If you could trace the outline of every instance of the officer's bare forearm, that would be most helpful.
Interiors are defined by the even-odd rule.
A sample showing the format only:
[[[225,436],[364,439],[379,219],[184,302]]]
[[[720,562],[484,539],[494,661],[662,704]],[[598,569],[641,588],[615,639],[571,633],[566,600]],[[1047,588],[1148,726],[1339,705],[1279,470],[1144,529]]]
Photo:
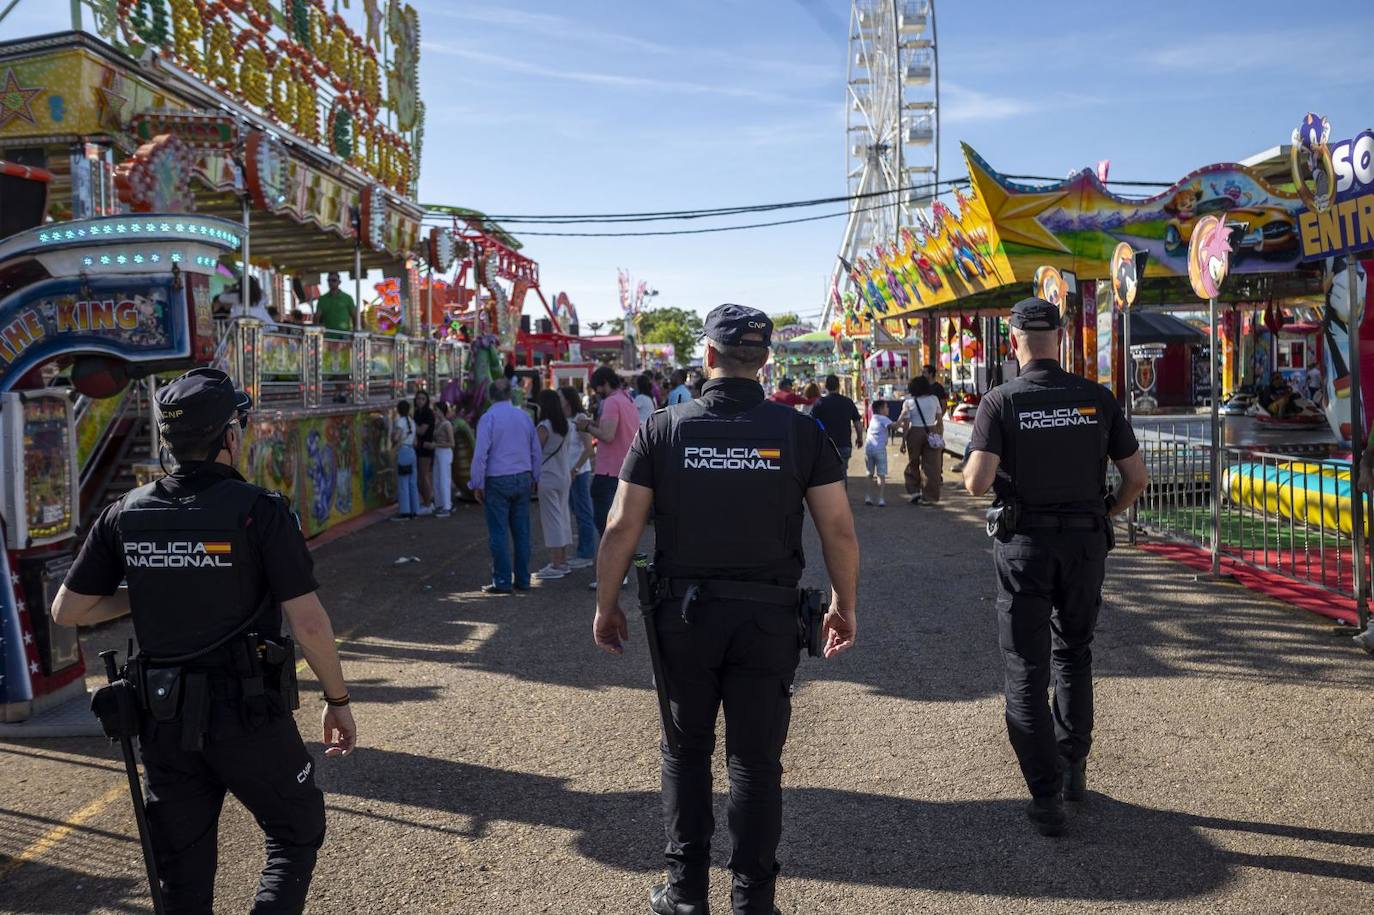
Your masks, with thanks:
[[[618,485],[598,552],[597,563],[597,606],[600,610],[618,605],[621,583],[627,572],[644,530],[653,497],[653,489],[621,480]]]
[[[331,622],[319,599],[317,592],[311,592],[283,603],[283,608],[290,623],[293,637],[300,646],[306,661],[319,682],[326,695],[340,697],[347,693],[347,686],[343,676],[335,642],[335,637]]]
[[[860,557],[858,543],[854,528],[853,518],[842,481],[808,489],[806,496],[807,505],[821,541],[824,560],[831,582],[833,594],[833,604],[837,609],[852,611],[856,608]]]
[[[63,584],[54,600],[50,611],[54,622],[59,625],[71,627],[96,625],[126,615],[129,611],[129,598],[127,588],[119,588],[113,595],[87,595],[71,591]]]
[[[1148,473],[1141,454],[1138,450],[1133,456],[1114,462],[1121,476],[1121,482],[1115,494],[1116,500],[1111,511],[1112,516],[1118,515],[1126,511],[1145,490],[1148,484]]]

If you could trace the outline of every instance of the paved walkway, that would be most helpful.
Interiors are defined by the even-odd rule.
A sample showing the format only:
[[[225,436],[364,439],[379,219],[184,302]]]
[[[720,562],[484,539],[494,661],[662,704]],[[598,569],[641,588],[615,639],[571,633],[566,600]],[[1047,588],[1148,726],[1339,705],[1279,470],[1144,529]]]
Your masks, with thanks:
[[[1349,913],[1369,910],[1374,872],[1374,806],[1371,802],[1371,664],[1319,620],[1231,585],[1194,582],[1192,571],[1127,548],[1113,554],[1097,646],[1099,728],[1090,773],[1093,795],[1058,842],[1034,835],[1021,815],[1023,788],[1004,734],[989,551],[976,501],[948,484],[939,507],[855,508],[864,552],[859,645],[834,661],[803,660],[785,765],[786,819],[779,904],[784,913],[1045,912]],[[319,761],[330,810],[330,832],[311,893],[313,912],[643,913],[646,889],[660,877],[655,712],[641,637],[620,660],[594,650],[586,573],[513,597],[482,596],[488,558],[479,510],[468,506],[449,519],[377,525],[316,553],[325,601],[337,621],[364,747],[351,759]],[[117,753],[100,739],[0,743],[0,911],[31,913],[150,912]],[[218,911],[246,911],[260,857],[260,839],[247,815],[231,801],[222,826]],[[123,643],[124,625],[86,634],[88,650]],[[312,702],[299,715],[306,737],[315,735],[318,707]],[[712,902],[725,912],[727,875],[716,872]],[[420,556],[421,563],[392,565],[402,555]]]

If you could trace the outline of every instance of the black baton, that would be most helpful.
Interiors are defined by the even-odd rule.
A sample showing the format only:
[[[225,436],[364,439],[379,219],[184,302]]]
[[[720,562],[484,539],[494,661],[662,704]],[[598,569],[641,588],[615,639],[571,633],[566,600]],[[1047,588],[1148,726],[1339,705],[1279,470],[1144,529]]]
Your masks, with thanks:
[[[140,782],[131,738],[125,734],[119,737],[144,859],[154,911],[158,915],[162,915],[165,909],[144,806],[144,799]],[[114,683],[119,679],[115,658],[118,651],[110,649],[99,653],[105,664],[108,683]]]
[[[639,590],[639,603],[645,626],[647,644],[658,702],[661,726],[665,742],[671,752],[677,754],[679,749],[677,731],[673,722],[656,623],[656,613],[660,604],[652,568],[645,554],[636,554],[634,562]]]

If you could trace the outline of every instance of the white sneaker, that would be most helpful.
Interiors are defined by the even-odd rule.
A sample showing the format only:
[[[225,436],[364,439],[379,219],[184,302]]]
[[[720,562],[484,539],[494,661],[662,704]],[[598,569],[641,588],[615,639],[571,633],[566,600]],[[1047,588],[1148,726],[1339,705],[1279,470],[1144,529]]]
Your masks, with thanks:
[[[595,563],[595,559],[574,557],[568,560],[567,564],[569,568],[574,570],[581,569],[593,566]]]
[[[863,503],[867,506],[872,506],[874,503],[871,497],[866,496]]]
[[[886,507],[885,499],[880,498],[876,503],[877,507]]]
[[[598,583],[595,579],[588,584],[587,589],[590,591],[596,591],[598,587]]]
[[[416,514],[421,517],[426,517],[434,514],[434,508],[431,506],[422,506],[417,512]]]
[[[568,574],[570,570],[565,566],[560,567],[549,564],[532,574],[532,578],[539,580],[553,580],[560,579]]]

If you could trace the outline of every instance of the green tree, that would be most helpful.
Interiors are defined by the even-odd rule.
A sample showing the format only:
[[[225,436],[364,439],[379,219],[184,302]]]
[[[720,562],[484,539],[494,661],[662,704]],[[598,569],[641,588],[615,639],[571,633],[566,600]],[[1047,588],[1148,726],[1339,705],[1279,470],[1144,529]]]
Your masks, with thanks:
[[[781,328],[793,324],[802,323],[798,314],[794,312],[786,312],[782,313],[769,315],[774,324],[775,328]]]
[[[676,362],[684,366],[691,358],[704,325],[701,316],[692,310],[673,307],[659,307],[642,311],[639,323],[640,341],[646,343],[673,343]]]

